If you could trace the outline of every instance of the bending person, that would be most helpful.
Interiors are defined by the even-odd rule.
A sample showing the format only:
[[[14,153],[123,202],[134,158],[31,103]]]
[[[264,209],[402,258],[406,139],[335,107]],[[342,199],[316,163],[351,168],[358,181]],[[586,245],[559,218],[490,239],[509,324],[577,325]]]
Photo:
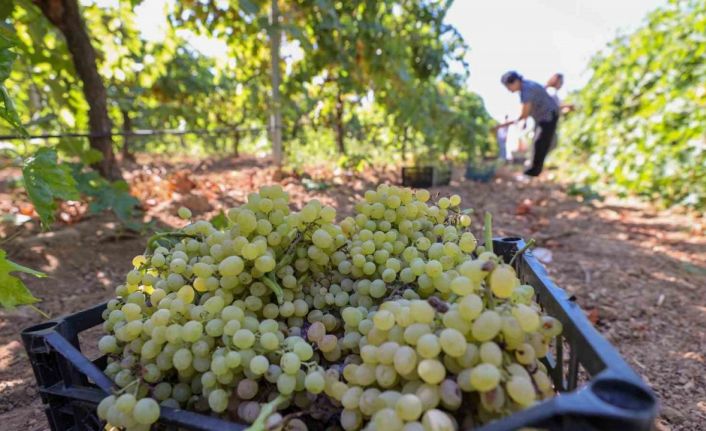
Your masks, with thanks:
[[[524,172],[528,176],[539,176],[543,170],[544,162],[555,134],[559,113],[559,106],[542,85],[532,81],[523,79],[522,75],[514,71],[509,71],[501,76],[501,81],[510,92],[519,92],[522,107],[520,116],[515,120],[509,121],[496,126],[496,128],[504,127],[532,117],[535,124],[533,160],[531,167]]]

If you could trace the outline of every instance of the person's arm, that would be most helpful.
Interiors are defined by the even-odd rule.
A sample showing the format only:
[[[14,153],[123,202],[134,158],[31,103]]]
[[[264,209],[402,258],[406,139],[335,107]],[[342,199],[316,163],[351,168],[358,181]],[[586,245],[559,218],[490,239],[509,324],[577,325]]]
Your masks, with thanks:
[[[572,104],[561,104],[560,106],[560,110],[562,114],[567,114],[574,111],[575,110],[575,106]]]
[[[498,124],[492,129],[496,130],[500,128],[509,126],[520,122],[524,120],[529,117],[529,113],[531,112],[531,102],[521,103],[521,111],[520,115],[517,119]]]
[[[521,113],[517,120],[514,121],[516,122],[520,122],[518,121],[524,120],[528,118],[531,111],[531,102],[527,102],[522,104]]]

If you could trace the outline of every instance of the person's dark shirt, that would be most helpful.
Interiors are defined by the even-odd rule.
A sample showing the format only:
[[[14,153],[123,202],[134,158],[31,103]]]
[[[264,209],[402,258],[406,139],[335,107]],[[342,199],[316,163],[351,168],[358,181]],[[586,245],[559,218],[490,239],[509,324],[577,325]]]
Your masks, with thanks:
[[[559,107],[554,99],[551,97],[543,86],[533,81],[523,79],[520,92],[520,99],[522,103],[531,103],[531,109],[529,115],[537,122],[543,122],[550,121],[558,111]]]

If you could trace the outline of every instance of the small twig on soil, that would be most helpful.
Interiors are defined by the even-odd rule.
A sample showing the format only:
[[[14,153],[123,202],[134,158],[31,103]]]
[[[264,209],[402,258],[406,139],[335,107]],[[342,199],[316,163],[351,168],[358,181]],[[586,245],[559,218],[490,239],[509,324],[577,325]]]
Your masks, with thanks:
[[[22,230],[19,229],[14,232],[6,237],[0,240],[0,245],[3,245],[8,243],[15,239],[17,237],[21,235],[22,231]]]
[[[559,233],[552,235],[548,235],[540,237],[539,238],[542,242],[546,242],[552,240],[554,240],[570,236],[572,236],[578,233],[578,232],[573,230],[569,230],[567,231],[559,232]]]
[[[587,287],[589,287],[591,282],[591,274],[589,269],[587,269],[579,260],[579,266],[582,270],[584,274],[584,282]]]
[[[98,242],[101,243],[112,241],[117,241],[127,239],[133,239],[141,237],[139,234],[131,231],[125,231],[118,233],[112,233],[99,238],[98,237]]]
[[[50,315],[49,315],[40,309],[33,305],[30,304],[26,306],[28,307],[36,312],[42,316],[46,319],[50,319],[51,318]]]

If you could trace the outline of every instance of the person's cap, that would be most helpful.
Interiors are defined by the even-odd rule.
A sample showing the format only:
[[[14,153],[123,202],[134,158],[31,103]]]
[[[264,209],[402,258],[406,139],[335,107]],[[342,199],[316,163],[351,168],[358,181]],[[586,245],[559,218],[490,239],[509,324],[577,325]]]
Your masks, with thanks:
[[[501,83],[505,85],[511,84],[512,83],[518,80],[522,80],[522,75],[515,71],[509,71],[505,73],[504,73],[501,78]]]

